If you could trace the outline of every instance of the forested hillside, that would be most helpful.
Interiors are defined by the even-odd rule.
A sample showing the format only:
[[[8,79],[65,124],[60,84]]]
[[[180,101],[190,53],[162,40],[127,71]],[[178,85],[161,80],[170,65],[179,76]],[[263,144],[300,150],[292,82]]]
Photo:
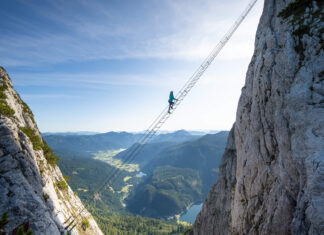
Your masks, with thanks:
[[[127,209],[134,213],[138,213],[145,216],[161,218],[176,214],[183,210],[194,201],[201,200],[202,194],[202,181],[197,170],[189,168],[178,168],[170,166],[162,166],[157,168],[153,171],[153,175],[148,178],[143,185],[138,186],[139,189],[135,191],[127,202]]]
[[[162,148],[163,145],[149,144],[143,151],[135,161],[142,166],[141,170],[149,175],[144,182],[137,186],[127,200],[127,208],[134,213],[147,216],[152,216],[158,218],[171,216],[182,212],[193,203],[202,202],[206,196],[210,188],[218,177],[218,169],[225,146],[228,132],[224,131],[216,134],[205,135],[199,139],[171,145],[163,143],[167,147]],[[164,205],[160,205],[159,201],[163,201]],[[122,152],[115,157],[122,155]]]
[[[188,225],[178,224],[174,221],[165,222],[160,220],[138,216],[134,216],[125,210],[121,203],[121,199],[123,195],[121,191],[125,184],[124,179],[125,175],[129,175],[129,172],[122,172],[120,177],[116,178],[113,191],[108,189],[104,190],[101,196],[101,200],[93,200],[94,191],[100,186],[109,175],[114,168],[107,164],[103,164],[102,161],[91,159],[89,156],[70,152],[66,155],[62,151],[59,156],[61,156],[59,166],[66,177],[66,179],[69,179],[69,184],[75,193],[79,195],[84,204],[96,220],[99,226],[104,233],[109,235],[144,234],[181,234],[188,229]]]
[[[194,169],[198,171],[203,183],[203,195],[206,195],[211,186],[217,178],[218,169],[225,146],[228,133],[227,131],[225,131],[215,134],[209,134],[202,137],[196,140],[192,141],[185,142],[177,145],[174,145],[161,151],[156,157],[155,155],[154,161],[151,161],[144,166],[142,170],[149,173],[151,172],[158,166],[170,165],[179,168],[187,168]]]
[[[153,234],[170,234],[184,231],[188,227],[169,221],[168,223],[150,218],[140,217],[145,216],[165,219],[185,211],[192,203],[201,202],[204,198],[210,186],[217,179],[218,165],[223,152],[228,132],[221,132],[204,136],[192,135],[185,131],[179,131],[172,133],[160,134],[139,153],[131,164],[122,162],[134,145],[126,151],[121,151],[113,147],[125,147],[139,135],[125,132],[83,136],[58,136],[50,135],[44,137],[60,157],[59,165],[64,175],[68,176],[71,187],[81,199],[98,222],[101,229],[108,234],[121,234],[126,231],[142,231],[138,234],[144,234],[155,231]],[[117,166],[120,170],[118,176],[106,186],[100,195],[100,200],[93,200],[94,194],[107,179]],[[156,224],[160,229],[156,230]],[[135,217],[134,214],[141,215]]]

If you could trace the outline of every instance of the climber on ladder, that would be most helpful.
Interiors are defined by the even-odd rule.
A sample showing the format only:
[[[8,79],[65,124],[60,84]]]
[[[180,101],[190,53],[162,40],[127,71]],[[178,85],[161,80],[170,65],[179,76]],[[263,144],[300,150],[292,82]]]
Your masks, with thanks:
[[[172,101],[176,100],[176,101],[178,100],[174,97],[173,92],[172,90],[170,93],[168,103],[169,101],[169,106],[168,113],[170,114],[171,113],[171,109],[173,109],[174,102]]]
[[[126,160],[122,162],[124,164],[133,162],[135,157],[136,157],[147,143],[154,137],[157,132],[167,120],[171,115],[171,110],[175,109],[182,102],[184,98],[190,91],[201,77],[206,70],[211,64],[216,57],[238,28],[255,4],[258,0],[251,0],[251,2],[230,29],[198,68],[194,74],[190,78],[182,89],[178,93],[178,99],[174,98],[173,91],[170,92],[169,101],[169,107],[165,107],[162,112],[139,139],[136,143],[138,143],[136,147],[131,151],[126,154]],[[105,181],[100,187],[95,195],[95,200],[101,200],[99,193],[106,188],[108,183],[112,184],[115,177],[121,175],[121,170],[120,172],[118,167],[114,169]],[[70,218],[63,223],[70,223],[64,228],[70,232],[77,226],[77,224],[81,223],[82,215],[81,213],[87,208],[83,207],[77,214],[78,215],[74,216],[72,222],[70,222]],[[168,109],[168,113],[165,113],[166,109]],[[176,105],[174,108],[174,104]]]

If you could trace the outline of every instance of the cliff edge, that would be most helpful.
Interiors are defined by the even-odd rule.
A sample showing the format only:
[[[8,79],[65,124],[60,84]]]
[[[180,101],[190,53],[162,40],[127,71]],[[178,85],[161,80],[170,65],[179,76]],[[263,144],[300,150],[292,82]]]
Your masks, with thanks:
[[[77,214],[82,210],[83,206],[80,200],[74,193],[67,184],[60,170],[56,165],[58,158],[48,146],[42,138],[38,129],[32,113],[28,106],[24,103],[13,88],[12,83],[8,75],[4,69],[0,66],[0,183],[1,187],[0,194],[0,217],[7,211],[9,223],[5,227],[5,233],[11,232],[21,224],[29,224],[29,228],[36,234],[48,234],[52,235],[59,234],[66,234],[64,227],[68,225]],[[94,220],[87,210],[84,210],[78,218],[78,225],[72,230],[72,234],[97,234],[101,235],[102,233]],[[66,224],[63,223],[70,218]]]
[[[231,132],[221,166],[218,180],[209,193],[191,231],[186,234],[214,235],[219,234],[324,234],[324,50],[324,16],[323,1],[287,0],[288,1],[265,0],[263,13],[256,34],[255,51],[247,72],[245,86],[243,87],[237,110],[236,122]]]

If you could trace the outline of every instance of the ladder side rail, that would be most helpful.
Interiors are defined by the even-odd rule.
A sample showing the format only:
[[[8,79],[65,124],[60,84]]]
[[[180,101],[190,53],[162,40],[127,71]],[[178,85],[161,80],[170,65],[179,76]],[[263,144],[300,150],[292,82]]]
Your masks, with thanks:
[[[97,192],[94,192],[99,194],[104,188],[107,184],[111,185],[111,181],[114,177],[120,170],[117,168],[115,168],[109,175],[102,185],[98,188]],[[124,159],[123,164],[126,164],[127,163],[129,158],[135,153],[141,144],[137,143],[137,145],[133,148],[129,154],[127,154],[127,156],[125,160]]]
[[[241,15],[239,18],[239,20],[235,21],[234,25],[232,27],[226,34],[223,38],[223,40],[219,43],[217,45],[212,52],[206,59],[202,64],[196,71],[192,77],[188,81],[181,91],[182,91],[180,98],[182,102],[183,99],[192,88],[198,80],[206,70],[212,62],[219,52],[224,46],[230,38],[252,8],[256,2],[258,0],[253,0],[253,3],[250,3],[247,8]],[[166,119],[162,123],[168,119],[161,115],[163,115],[164,111],[158,117],[162,116],[160,120],[156,119],[157,125],[160,123],[162,118]],[[176,106],[177,106],[181,103],[177,102],[175,102]],[[146,140],[145,137],[143,143],[145,144]],[[189,90],[188,88],[189,85]],[[167,109],[166,107],[165,110]],[[149,131],[148,134],[150,133]]]
[[[178,101],[174,105],[174,110],[179,106],[182,101],[201,77],[206,70],[212,62],[232,36],[242,22],[246,17],[253,7],[258,0],[252,0],[248,6],[227,32],[205,60],[203,62],[180,90],[177,94],[179,97]],[[153,137],[170,116],[165,114],[168,108],[166,107],[144,133],[141,139],[141,143],[134,153],[137,153],[138,149],[142,149],[147,142]],[[133,158],[134,154],[131,154],[130,157]],[[84,207],[80,213],[86,208]]]
[[[147,132],[152,128],[153,125],[154,127],[155,123],[159,121],[163,114],[165,114],[166,110],[167,112],[168,106],[166,106],[160,114],[159,116],[158,114],[158,116],[151,124],[146,130],[144,134],[144,135],[148,133]]]
[[[153,129],[156,127],[154,126],[149,132],[147,135],[145,135],[143,140],[131,151],[123,162],[124,162],[124,164],[129,162],[133,157],[134,156],[140,151],[138,150],[143,148],[142,146],[146,144],[149,139],[152,138],[157,131],[157,130]],[[108,177],[106,181],[102,185],[97,192],[99,193],[105,186],[106,184],[111,183],[112,179],[116,177],[114,176],[117,175],[120,170],[117,168],[116,167]],[[165,115],[164,116],[165,118]]]
[[[134,153],[129,160],[130,160],[131,163],[133,159],[134,161],[135,156],[144,148],[146,144],[142,144],[144,145],[139,145],[141,146],[137,149],[136,153],[135,151]],[[114,175],[113,176],[111,180],[112,182],[114,178],[119,176],[121,175],[121,171],[119,169],[118,172]],[[158,130],[154,130],[156,131],[152,134],[150,136],[148,140],[149,141],[155,134]]]
[[[258,0],[253,0],[247,7],[227,32],[220,42],[221,43],[218,43],[214,49],[192,76],[185,85],[180,91],[180,100],[182,101],[196,83],[212,62],[219,53],[221,50],[230,39],[234,33],[251,10],[257,1]],[[177,107],[180,103],[181,102],[175,102],[175,107]]]
[[[72,218],[72,214],[70,217],[63,222],[63,224],[65,224]]]
[[[112,176],[109,181],[111,181],[111,186],[113,186],[113,183],[115,178],[120,176],[122,173],[122,171],[118,169],[119,170],[115,172],[117,173],[113,175]],[[137,154],[138,153],[144,148],[144,145],[140,145],[136,152],[134,152],[134,154],[130,156],[129,161],[132,161]]]
[[[167,109],[168,111],[168,106],[166,106],[160,114],[151,125],[147,129],[145,133],[146,134],[148,134],[151,130],[152,129],[153,129],[156,124],[165,116]]]
[[[161,119],[160,117],[160,119],[156,121],[151,124],[150,129],[147,129],[145,134],[135,143],[139,144],[134,148],[132,149],[130,153],[126,154],[129,155],[123,161],[124,164],[130,161],[128,160],[136,153],[139,146],[144,144],[147,142],[148,136],[150,136],[153,130],[158,123]],[[113,177],[119,170],[118,168],[115,168],[109,175],[107,179],[102,186],[99,187],[99,190],[96,191],[99,192],[104,188],[106,184],[110,183],[110,182]],[[159,116],[163,115],[162,118],[165,117],[165,112],[164,110]],[[152,127],[153,124],[155,124],[156,125]],[[166,106],[165,110],[168,108]]]
[[[75,228],[78,223],[74,224],[72,228],[67,231],[70,232]]]
[[[151,124],[151,129],[147,129],[146,131],[141,137],[139,142],[141,143],[137,145],[137,146],[131,153],[128,158],[123,162],[129,162],[129,160],[132,160],[133,156],[135,156],[144,146],[156,133],[158,130],[165,122],[169,117],[170,115],[166,112],[167,106],[159,116],[156,120],[156,121]],[[108,178],[108,180],[102,185],[98,191],[99,192],[104,188],[107,183],[110,183],[115,177],[121,173],[121,172],[117,167],[111,174]],[[80,213],[84,211],[85,208],[83,208]],[[206,69],[205,67],[204,71]],[[155,125],[155,126],[152,125],[156,124]],[[159,118],[160,116],[160,120]]]
[[[99,194],[104,188],[107,184],[111,184],[111,181],[118,172],[119,171],[121,171],[117,168],[116,168],[112,171],[111,171],[107,178],[102,185],[98,188],[97,192],[95,192],[95,194],[97,193]],[[139,143],[134,143],[137,144],[127,155],[126,159],[124,161],[123,159],[123,164],[126,164],[127,163],[129,158],[135,153],[141,144]]]
[[[129,154],[128,155],[130,156],[126,157],[129,158],[133,155],[134,155],[134,153],[138,151],[138,148],[143,145],[146,144],[149,139],[152,138],[155,133],[156,133],[157,125],[159,125],[160,122],[157,122],[148,132],[145,136],[137,146],[137,147],[133,149],[133,151]],[[167,115],[165,114],[161,117],[164,118],[164,120]],[[123,161],[126,162],[129,160],[127,159],[125,160],[127,161]],[[161,122],[161,119],[160,120]]]
[[[193,75],[185,85],[180,91],[180,93],[184,90],[190,82],[192,80],[202,71],[204,72],[207,69],[214,59],[229,40],[239,26],[246,17],[257,1],[258,0],[253,0],[248,6],[238,19],[227,32],[213,50],[210,54],[203,62],[199,68],[197,69]]]
[[[232,26],[227,32],[220,42],[221,43],[218,43],[214,49],[193,75],[187,82],[184,86],[180,91],[180,95],[177,102],[175,102],[174,106],[174,110],[179,106],[181,102],[184,98],[190,91],[203,74],[207,69],[214,59],[215,58],[230,39],[234,33],[241,23],[245,18],[256,2],[258,0],[254,0],[253,3],[250,3],[245,11],[241,14],[239,18]],[[148,137],[143,144],[145,144],[151,137],[149,134]],[[168,117],[161,123],[163,124],[168,118]],[[155,126],[159,129],[162,125],[160,126]],[[159,121],[157,125],[160,123]],[[155,131],[153,135],[156,133]],[[164,118],[165,116],[161,117]]]
[[[157,124],[163,115],[164,115],[168,108],[168,106],[166,106],[163,110],[158,116],[151,124],[146,130],[143,134],[135,143],[141,143],[145,137],[156,124],[156,122]]]
[[[65,231],[67,229],[74,223],[75,219],[75,218],[65,227]]]
[[[147,142],[155,135],[158,130],[159,130],[160,126],[155,126],[155,128],[154,126],[146,137],[145,141],[140,145],[137,146],[139,147],[135,149],[132,153],[133,154],[130,154],[127,160],[128,160],[128,163],[130,159],[131,161],[133,157],[144,148]],[[161,123],[161,125],[167,120],[170,115],[165,115],[164,118],[165,116],[164,122]]]

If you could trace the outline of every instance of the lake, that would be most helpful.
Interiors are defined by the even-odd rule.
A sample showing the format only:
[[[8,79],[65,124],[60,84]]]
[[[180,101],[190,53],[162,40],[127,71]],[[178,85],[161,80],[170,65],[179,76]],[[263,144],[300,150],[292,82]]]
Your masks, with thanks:
[[[140,172],[135,176],[139,177],[143,177],[147,175],[148,174],[142,173],[144,172]]]
[[[183,221],[193,224],[195,221],[196,217],[200,211],[202,207],[203,204],[202,203],[198,205],[192,205],[187,212],[180,216],[179,220],[182,221]]]

